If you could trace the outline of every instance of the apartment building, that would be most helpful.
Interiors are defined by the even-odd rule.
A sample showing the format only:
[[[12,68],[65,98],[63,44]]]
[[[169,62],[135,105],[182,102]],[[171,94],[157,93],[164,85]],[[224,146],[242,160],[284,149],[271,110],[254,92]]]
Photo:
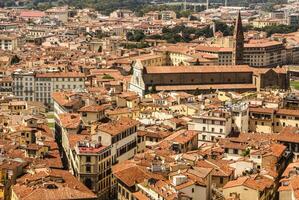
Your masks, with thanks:
[[[277,41],[262,40],[258,40],[254,41],[254,40],[244,45],[244,63],[248,64],[249,66],[256,67],[275,67],[286,63],[286,50],[282,43]]]
[[[0,30],[6,30],[4,31],[12,30],[16,30],[17,29],[19,24],[17,23],[6,22],[5,24],[5,22],[1,22],[0,25]]]
[[[198,199],[205,200],[211,199],[212,195],[212,190],[211,188],[213,168],[206,164],[205,167],[197,166],[190,168],[180,168],[184,165],[183,163],[189,162],[184,159],[180,160],[176,160],[176,163],[173,163],[172,167],[167,168],[166,159],[157,155],[152,159],[145,161],[151,165],[146,168],[136,163],[132,162],[120,163],[113,167],[113,173],[117,181],[117,199],[120,200],[154,199],[161,200],[165,199],[200,200]]]
[[[56,19],[64,23],[66,23],[68,20],[68,9],[64,8],[51,8],[53,9],[49,9],[46,11],[46,15],[51,19]]]
[[[246,200],[260,200],[273,199],[274,195],[274,181],[270,178],[269,178],[265,176],[260,175],[256,176],[247,176],[239,177],[238,179],[228,182],[223,188],[223,193],[225,198],[228,199],[234,197],[238,197],[239,199]]]
[[[122,18],[133,17],[134,15],[134,14],[131,10],[125,9],[120,9],[116,10],[114,12],[110,13],[110,17],[113,18]]]
[[[102,124],[97,122],[105,117],[104,111],[110,106],[104,105],[89,105],[82,100],[87,97],[87,93],[55,92],[53,94],[56,125],[55,127],[56,137],[64,153],[63,158],[64,162],[78,179],[87,187],[97,194],[99,199],[112,199],[114,194],[116,194],[115,180],[112,176],[111,169],[112,165],[131,158],[137,153],[137,128],[138,122],[129,118],[122,117],[117,120]],[[88,103],[94,102],[90,96]]]
[[[249,111],[249,131],[253,132],[270,133],[275,133],[280,132],[283,128],[288,126],[295,127],[299,128],[299,114],[298,110],[286,109],[261,108],[250,108]]]
[[[113,198],[113,185],[114,185],[111,174],[112,158],[111,150],[112,146],[103,145],[100,139],[95,140],[91,138],[90,130],[84,128],[80,114],[68,113],[59,114],[55,128],[56,139],[63,150],[63,155],[62,159],[64,163],[69,169],[75,177],[98,196],[98,199],[109,199]]]
[[[292,26],[298,26],[299,24],[299,13],[294,13],[288,16],[288,24]]]
[[[137,127],[139,123],[132,119],[123,117],[118,120],[113,121],[108,123],[99,125],[95,125],[92,129],[91,136],[92,134],[92,140],[99,142],[103,145],[110,148],[111,161],[109,161],[109,165],[114,165],[120,162],[128,160],[134,157],[137,152]],[[106,176],[106,181],[108,181],[109,185],[110,194],[116,194],[117,187],[115,178],[110,179],[110,175],[107,170],[105,174]]]
[[[53,91],[84,89],[85,87],[85,75],[81,73],[77,72],[47,72],[45,73],[29,71],[16,70],[12,75],[13,82],[12,85],[12,90],[13,94],[19,98],[24,100],[35,101],[39,101],[44,103],[45,105],[50,106],[54,103],[51,96]]]
[[[0,92],[12,92],[12,79],[9,77],[2,77],[4,78],[0,78]]]
[[[257,28],[261,28],[269,26],[276,26],[284,23],[284,20],[278,19],[257,19],[252,22],[253,27]]]
[[[298,131],[299,129],[295,127],[287,127],[281,130],[277,136],[277,141],[286,146],[287,147],[286,150],[287,153],[291,153],[292,156],[293,154],[293,161],[298,161],[299,157],[299,131]]]
[[[261,40],[252,40],[244,44],[243,55],[244,53],[243,63],[248,65],[252,67],[275,67],[279,65],[287,64],[287,51],[283,44],[279,41]],[[228,46],[220,46],[224,44],[217,46],[206,46],[200,45],[196,47],[196,51],[202,53],[206,53],[217,56],[219,65],[232,65],[232,57],[233,49],[230,47],[232,42],[233,44],[232,38],[227,38],[221,40],[230,40],[225,43]],[[297,49],[293,48],[289,50],[291,53]],[[292,60],[294,60],[292,56]]]
[[[131,118],[121,117],[120,119],[104,124],[100,125],[96,125],[93,131],[92,136],[93,134],[93,139],[99,141],[103,145],[107,146],[111,146],[112,163],[114,164],[132,158],[137,152],[137,128],[139,123]]]
[[[111,190],[111,177],[112,179],[111,168],[112,164],[111,157],[111,146],[104,146],[100,143],[93,141],[84,140],[86,141],[79,141],[75,144],[74,148],[70,153],[71,168],[75,176],[86,186],[98,195],[99,199],[107,199],[112,198],[110,188]]]
[[[88,105],[79,109],[78,111],[81,115],[82,120],[85,125],[87,126],[92,123],[95,122],[97,122],[105,118],[105,109],[108,108],[108,105]]]
[[[233,105],[231,106],[232,124],[232,131],[247,133],[248,131],[249,113],[248,105],[244,103],[240,104]]]
[[[232,118],[231,113],[226,111],[220,110],[212,110],[214,111],[209,111],[201,113],[198,115],[194,115],[192,118],[192,122],[188,122],[188,130],[192,130],[199,131],[198,140],[199,140],[199,144],[201,144],[205,142],[216,142],[217,138],[224,138],[229,134],[231,133],[232,129]]]
[[[173,11],[168,11],[170,10],[166,11],[168,10],[164,11],[161,11],[161,20],[166,21],[177,19],[175,18],[177,17],[175,12]]]
[[[299,162],[297,161],[298,162],[290,163],[285,170],[282,175],[282,178],[280,182],[280,186],[278,190],[279,194],[279,199],[282,200],[294,199],[298,198],[298,194],[299,190],[298,186],[299,178]]]
[[[209,199],[209,191],[207,186],[201,183],[197,184],[187,175],[195,177],[194,176],[195,173],[203,173],[204,178],[200,177],[204,180],[210,178],[208,170],[204,169],[200,170],[189,170],[184,174],[180,174],[169,177],[169,182],[160,180],[156,181],[148,180],[147,182],[136,184],[139,189],[139,193],[142,194],[150,199],[156,199],[161,200],[170,198],[177,199],[188,200],[195,199],[193,200],[202,199],[204,200]],[[164,188],[164,190],[159,189],[160,186]]]
[[[294,93],[290,93],[286,95],[283,100],[283,106],[286,108],[294,109],[298,109],[299,107],[299,94]]]
[[[166,55],[161,55],[149,54],[145,54],[147,55],[143,55],[135,57],[134,58],[134,62],[136,63],[140,63],[141,66],[161,66],[166,64],[166,59],[167,61]]]
[[[13,51],[18,49],[22,47],[24,43],[24,41],[23,37],[20,36],[15,34],[0,34],[0,49],[3,50]]]
[[[29,38],[39,38],[48,36],[50,32],[50,30],[46,28],[38,27],[32,27],[28,29],[28,33],[27,36]]]

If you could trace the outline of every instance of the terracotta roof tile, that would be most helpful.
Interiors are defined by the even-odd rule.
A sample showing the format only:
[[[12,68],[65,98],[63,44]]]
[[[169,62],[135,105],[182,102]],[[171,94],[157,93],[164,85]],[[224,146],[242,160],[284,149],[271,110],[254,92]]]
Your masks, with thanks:
[[[60,122],[62,126],[62,127],[70,129],[74,129],[78,128],[81,122],[81,119],[80,114],[70,113],[63,113],[65,114],[60,114],[59,117]]]
[[[104,124],[98,126],[97,129],[104,132],[109,134],[113,136],[118,134],[128,129],[138,125],[139,123],[139,122],[130,118],[125,117],[121,117],[120,119]]]

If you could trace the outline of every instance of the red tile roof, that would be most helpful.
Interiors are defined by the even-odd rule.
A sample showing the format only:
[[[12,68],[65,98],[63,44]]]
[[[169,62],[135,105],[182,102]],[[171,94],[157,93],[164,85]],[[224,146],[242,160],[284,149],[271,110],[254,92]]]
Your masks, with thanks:
[[[247,73],[251,73],[255,70],[247,65],[240,65],[238,66],[189,66],[149,66],[145,67],[147,74],[165,74],[184,73],[242,73],[240,72]]]
[[[159,91],[180,91],[195,90],[197,89],[201,90],[220,89],[250,89],[255,90],[256,88],[257,87],[253,84],[209,84],[207,85],[170,85],[156,86],[156,90]]]
[[[222,188],[224,189],[233,187],[244,186],[250,188],[254,190],[263,191],[267,188],[269,188],[273,186],[274,185],[274,181],[270,179],[263,176],[257,175],[252,177],[244,176],[232,181],[230,181]]]
[[[44,17],[47,15],[43,12],[39,11],[21,11],[20,16],[20,17],[25,18],[39,18]]]
[[[109,134],[113,136],[118,134],[128,129],[138,125],[139,123],[139,122],[130,118],[125,117],[121,117],[120,119],[104,124],[98,126],[97,129],[101,131]]]
[[[82,78],[86,76],[82,73],[76,72],[52,72],[50,73],[40,73],[36,74],[36,77],[39,78]]]
[[[12,187],[12,189],[18,198],[24,200],[41,200],[39,199],[47,200],[70,199],[96,199],[96,195],[91,192],[87,187],[67,171],[63,170],[57,170],[51,169],[53,170],[48,170],[37,172],[33,174],[27,174],[17,180],[17,184]],[[49,185],[55,187],[55,189],[51,189],[47,187]],[[61,179],[64,181],[56,181]]]
[[[103,111],[110,105],[89,105],[85,106],[79,109],[78,111],[81,112],[98,112]]]
[[[71,113],[63,113],[65,114],[60,114],[59,117],[60,122],[62,126],[63,127],[69,129],[74,129],[78,128],[81,122],[81,118],[79,114]]]

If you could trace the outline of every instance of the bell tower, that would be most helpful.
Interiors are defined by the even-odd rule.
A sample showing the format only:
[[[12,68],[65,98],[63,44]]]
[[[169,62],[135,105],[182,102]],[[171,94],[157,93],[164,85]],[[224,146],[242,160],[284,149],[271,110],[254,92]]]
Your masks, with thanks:
[[[244,50],[244,34],[242,24],[241,14],[239,10],[238,16],[236,22],[233,39],[234,39],[233,47],[232,60],[232,65],[241,65],[243,64]]]

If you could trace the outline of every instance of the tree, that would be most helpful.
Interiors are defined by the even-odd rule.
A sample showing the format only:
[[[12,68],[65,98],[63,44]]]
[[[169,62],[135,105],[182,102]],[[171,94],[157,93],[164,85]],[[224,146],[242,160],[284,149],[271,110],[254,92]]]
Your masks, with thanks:
[[[298,26],[293,26],[281,24],[280,25],[268,26],[261,28],[253,28],[253,29],[258,31],[262,31],[266,32],[268,37],[269,37],[274,34],[277,33],[284,34],[294,32],[296,32],[298,28]]]
[[[128,32],[126,35],[127,40],[130,41],[134,41],[138,42],[142,41],[145,37],[145,33],[144,35],[143,31],[139,30],[137,30],[133,32]]]
[[[225,37],[226,36],[233,35],[233,31],[234,27],[232,25],[231,27],[224,23],[219,21],[216,21],[214,22],[216,27],[216,31],[221,31]]]
[[[20,62],[20,58],[16,55],[14,55],[11,60],[11,64],[14,65],[12,64],[16,64]]]
[[[145,38],[145,35],[143,31],[139,30],[138,30],[134,32],[134,41],[135,41],[139,42]]]
[[[110,74],[106,74],[101,78],[106,79],[114,79]]]
[[[242,152],[242,156],[245,157],[249,155],[250,153],[250,149],[247,148],[247,149]]]
[[[15,2],[12,0],[7,0],[5,4],[5,6],[10,7],[16,6]]]
[[[129,41],[133,41],[134,40],[134,36],[132,32],[127,32],[126,37],[127,40]]]
[[[189,18],[190,21],[194,21],[198,20],[197,17],[193,16],[192,14]]]

